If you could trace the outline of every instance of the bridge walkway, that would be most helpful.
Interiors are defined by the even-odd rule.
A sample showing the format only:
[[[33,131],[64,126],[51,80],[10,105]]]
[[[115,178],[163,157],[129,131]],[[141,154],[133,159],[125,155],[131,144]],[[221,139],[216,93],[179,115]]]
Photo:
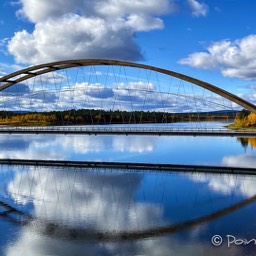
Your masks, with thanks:
[[[187,128],[153,127],[120,127],[102,126],[56,126],[34,127],[18,127],[4,126],[0,128],[0,133],[4,133],[15,134],[19,133],[24,134],[86,134],[90,135],[105,134],[128,135],[163,135],[202,136],[243,136],[252,137],[256,136],[256,130],[249,130],[245,129],[233,130],[222,128]]]

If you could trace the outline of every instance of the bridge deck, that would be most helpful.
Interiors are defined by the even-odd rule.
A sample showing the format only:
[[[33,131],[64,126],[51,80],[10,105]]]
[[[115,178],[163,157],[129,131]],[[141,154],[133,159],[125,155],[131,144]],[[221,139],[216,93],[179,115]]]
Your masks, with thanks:
[[[148,171],[148,170],[164,172],[172,171],[177,172],[199,172],[210,173],[229,174],[252,175],[256,175],[256,168],[227,167],[221,166],[213,166],[191,165],[167,164],[138,163],[114,162],[108,162],[86,161],[71,161],[49,160],[37,160],[31,159],[33,160],[27,159],[29,160],[23,159],[0,159],[0,164],[17,165],[45,166],[67,167],[80,168],[101,168],[122,169],[137,170]]]
[[[7,133],[11,134],[15,133],[46,134],[96,134],[105,134],[128,135],[171,135],[210,136],[245,136],[252,137],[256,136],[256,130],[232,130],[220,128],[188,128],[182,129],[184,128],[154,127],[109,127],[95,126],[91,127],[89,126],[79,127],[73,126],[75,127],[57,127],[52,126],[50,127],[0,127],[0,133]]]

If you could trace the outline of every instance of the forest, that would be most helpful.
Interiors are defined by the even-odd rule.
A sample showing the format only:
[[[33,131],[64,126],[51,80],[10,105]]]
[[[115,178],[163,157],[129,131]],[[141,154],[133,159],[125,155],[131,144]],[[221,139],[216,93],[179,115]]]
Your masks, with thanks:
[[[256,128],[256,113],[250,112],[246,110],[243,110],[239,112],[238,111],[236,115],[234,124],[230,125],[229,128]]]
[[[109,110],[109,111],[97,109],[69,109],[71,110],[42,112],[22,112],[0,111],[0,125],[27,126],[36,126],[59,125],[91,125],[100,124],[98,125],[107,124],[124,124],[147,123],[169,123],[185,121],[206,121],[234,119],[234,112],[213,112],[205,113],[173,113],[149,111],[124,111],[114,110],[116,111]]]

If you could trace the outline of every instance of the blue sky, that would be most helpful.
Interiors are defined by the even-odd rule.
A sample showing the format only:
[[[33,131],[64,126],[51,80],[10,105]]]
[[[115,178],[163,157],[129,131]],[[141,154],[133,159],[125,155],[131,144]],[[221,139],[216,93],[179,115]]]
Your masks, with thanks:
[[[256,2],[251,0],[133,0],[97,0],[93,1],[83,0],[18,0],[10,1],[2,0],[1,5],[0,30],[0,76],[30,65],[66,59],[89,58],[102,58],[119,59],[147,64],[177,71],[214,84],[256,103],[256,17],[254,13],[256,9]]]

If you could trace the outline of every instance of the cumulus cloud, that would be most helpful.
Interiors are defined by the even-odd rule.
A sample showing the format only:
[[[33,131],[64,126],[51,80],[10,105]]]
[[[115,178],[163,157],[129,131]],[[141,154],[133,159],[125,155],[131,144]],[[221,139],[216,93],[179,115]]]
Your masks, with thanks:
[[[250,80],[251,79],[256,79],[256,39],[256,35],[250,35],[240,39],[234,41],[228,40],[224,40],[212,43],[205,52],[196,52],[191,54],[187,57],[180,60],[179,63],[181,64],[188,65],[192,67],[206,69],[212,69],[216,68],[220,69],[223,76],[228,77]]]
[[[155,29],[160,29],[164,27],[163,20],[159,17],[172,11],[176,8],[172,0],[134,1],[99,0],[93,1],[87,1],[77,0],[73,1],[65,0],[52,1],[48,0],[43,1],[33,0],[20,0],[22,6],[18,13],[19,16],[27,19],[35,25],[33,33],[24,30],[16,32],[9,42],[8,47],[9,52],[15,56],[16,62],[34,64],[51,61],[67,59],[92,58],[103,58],[133,60],[138,60],[143,58],[141,49],[135,41],[135,34],[139,31],[149,31]]]
[[[85,94],[94,98],[104,99],[108,98],[112,98],[114,95],[113,89],[112,88],[108,88],[99,83],[100,84],[90,84],[86,83],[85,86],[87,88],[85,92]],[[79,86],[83,87],[85,85],[81,84],[77,86]]]
[[[3,97],[0,106],[6,110],[39,111],[45,111],[86,108],[91,109],[96,109],[130,111],[141,111],[186,112],[210,111],[237,108],[238,106],[221,97],[208,94],[200,88],[196,88],[190,85],[184,92],[175,84],[171,86],[167,83],[163,81],[152,82],[146,81],[142,78],[140,81],[134,82],[130,78],[124,77],[124,81],[116,82],[117,77],[111,75],[106,77],[99,73],[94,82],[91,75],[88,79],[90,83],[85,78],[84,82],[74,82],[66,75],[60,74],[49,76],[38,77],[31,79],[25,84],[10,87],[7,91],[2,93],[6,97]],[[109,82],[102,83],[105,79]]]
[[[195,0],[187,0],[187,4],[188,4],[192,11],[192,15],[197,17],[202,16],[206,16],[208,12],[208,7],[205,3],[201,3]]]

